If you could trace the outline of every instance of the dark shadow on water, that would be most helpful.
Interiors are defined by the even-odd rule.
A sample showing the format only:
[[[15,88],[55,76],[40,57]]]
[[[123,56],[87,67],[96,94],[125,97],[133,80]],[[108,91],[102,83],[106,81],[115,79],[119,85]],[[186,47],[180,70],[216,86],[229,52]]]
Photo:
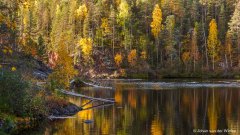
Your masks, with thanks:
[[[109,98],[113,97],[116,101],[116,105],[102,106],[98,107],[99,104],[93,102],[84,106],[85,110],[81,111],[75,115],[76,119],[67,119],[44,124],[41,132],[37,133],[41,135],[50,135],[54,134],[59,135],[82,135],[89,134],[94,135],[98,134],[100,135],[109,134],[116,135],[120,134],[123,135],[127,134],[138,135],[160,135],[164,134],[181,135],[189,135],[194,134],[193,130],[205,130],[209,131],[207,134],[214,131],[227,129],[232,131],[228,134],[240,134],[240,88],[225,87],[221,88],[213,87],[214,88],[204,87],[193,87],[195,88],[184,87],[172,89],[163,89],[158,85],[151,85],[151,89],[142,89],[132,82],[132,84],[119,83],[115,85],[115,90],[84,88],[77,90],[82,94],[88,95],[94,97]],[[85,105],[89,101],[72,97],[68,100],[79,106]],[[84,124],[85,120],[93,120],[92,124]]]

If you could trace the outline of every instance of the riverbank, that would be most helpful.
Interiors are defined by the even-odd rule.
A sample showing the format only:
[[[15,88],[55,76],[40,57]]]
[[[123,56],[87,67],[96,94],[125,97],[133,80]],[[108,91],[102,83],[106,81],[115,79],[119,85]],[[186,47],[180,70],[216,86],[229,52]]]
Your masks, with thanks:
[[[0,119],[0,134],[10,134],[16,131],[14,130],[17,129],[24,127],[23,125],[25,125],[27,127],[33,125],[33,123],[40,123],[43,121],[48,120],[52,120],[53,116],[56,119],[58,119],[58,117],[66,117],[71,116],[82,110],[82,109],[74,104],[64,101],[66,103],[62,104],[59,104],[59,103],[55,101],[51,101],[52,103],[50,104],[55,104],[55,106],[51,108],[47,107],[45,109],[49,110],[49,111],[48,115],[42,117],[37,118],[23,117],[18,117],[13,115],[7,114],[1,114]]]
[[[125,73],[128,75],[122,78],[130,79],[128,78],[135,79],[150,79],[148,80],[157,79],[182,79],[180,78],[189,79],[240,79],[240,73],[237,69],[235,70],[233,69],[232,71],[218,70],[215,71],[205,70],[193,72],[188,72],[175,70],[169,71],[171,70],[149,70],[138,72],[130,70],[126,70],[127,72]]]
[[[50,116],[57,117],[61,117],[73,115],[82,109],[77,106],[68,102],[63,98],[65,97],[57,92],[56,93],[57,83],[49,81],[48,77],[53,71],[40,60],[37,60],[33,57],[24,55],[20,53],[16,52],[17,53],[8,57],[4,57],[4,63],[7,64],[0,68],[1,73],[0,78],[1,79],[0,83],[0,94],[1,98],[0,109],[1,107],[0,116],[0,132],[11,133],[12,129],[23,123],[29,123],[29,121],[40,120],[46,119]],[[230,73],[221,71],[217,72],[201,72],[195,73],[173,72],[175,71],[170,72],[158,70],[150,70],[152,69],[144,70],[137,70],[125,69],[123,74],[120,72],[123,70],[114,71],[109,70],[102,74],[101,78],[123,78],[146,79],[153,79],[176,78],[239,78],[237,72]],[[93,76],[98,77],[99,72],[91,72],[91,70],[86,68],[85,72]],[[60,77],[64,74],[58,74]],[[55,87],[48,87],[53,86]],[[5,102],[7,105],[6,107]]]
[[[48,118],[50,116],[57,116],[55,117],[64,116],[69,116],[74,114],[81,110],[81,108],[67,101],[64,96],[55,92],[50,90],[46,84],[48,75],[53,71],[45,65],[42,61],[37,60],[32,57],[17,52],[11,56],[0,58],[0,60],[4,63],[0,63],[0,134],[11,134],[18,126],[28,124],[33,121],[41,121]]]

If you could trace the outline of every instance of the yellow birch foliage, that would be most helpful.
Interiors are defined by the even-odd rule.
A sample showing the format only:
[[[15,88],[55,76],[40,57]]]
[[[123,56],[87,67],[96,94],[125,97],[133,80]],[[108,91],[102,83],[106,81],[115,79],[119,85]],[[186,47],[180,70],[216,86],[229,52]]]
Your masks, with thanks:
[[[137,61],[137,53],[136,49],[135,49],[131,50],[131,51],[128,56],[128,61],[131,66],[135,66]]]
[[[79,46],[81,47],[82,52],[85,58],[86,57],[90,57],[92,53],[92,46],[93,42],[91,38],[81,38],[79,42]]]
[[[80,17],[82,19],[86,17],[87,15],[88,10],[86,5],[84,4],[80,6],[79,7],[76,12],[78,17]]]
[[[122,63],[122,59],[123,59],[121,54],[116,54],[114,59],[117,66],[120,67],[121,63]]]
[[[129,10],[129,6],[126,0],[121,0],[121,2],[119,6],[119,18],[124,19],[122,20],[126,20],[130,15]]]
[[[67,49],[66,45],[62,44],[61,43],[57,53],[59,58],[57,60],[56,64],[57,64],[53,73],[49,75],[49,78],[47,79],[51,80],[48,82],[50,82],[54,81],[56,86],[62,88],[67,88],[71,85],[69,83],[72,78],[78,73],[77,70],[74,69],[73,60],[70,56],[67,50]]]
[[[187,64],[189,62],[190,58],[190,52],[184,52],[182,55],[182,59],[185,64]]]
[[[12,67],[11,70],[11,71],[15,72],[13,71],[16,71],[16,67]]]
[[[101,19],[102,21],[101,27],[103,30],[104,35],[108,35],[111,31],[108,23],[108,18],[103,18]]]
[[[147,59],[147,55],[146,51],[142,51],[141,54],[141,59],[146,60]]]
[[[208,52],[210,56],[211,57],[215,59],[216,59],[219,54],[220,47],[220,43],[218,39],[218,33],[217,24],[215,19],[212,19],[209,25],[209,34],[207,44],[208,42]]]
[[[30,22],[30,18],[29,14],[30,12],[29,7],[30,9],[30,3],[27,1],[25,1],[22,6],[23,6],[23,23],[25,30],[27,28]]]
[[[152,27],[151,31],[154,37],[157,38],[158,38],[159,34],[161,30],[162,20],[162,12],[158,4],[156,4],[152,14],[153,21],[151,23],[151,29]]]

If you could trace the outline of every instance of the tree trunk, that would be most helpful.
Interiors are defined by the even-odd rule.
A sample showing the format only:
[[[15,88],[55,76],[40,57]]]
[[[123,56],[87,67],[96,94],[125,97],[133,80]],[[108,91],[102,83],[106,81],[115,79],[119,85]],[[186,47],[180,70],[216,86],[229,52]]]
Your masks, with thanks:
[[[125,35],[124,38],[124,49],[127,50],[126,39]],[[125,21],[124,19],[124,23],[123,30],[125,34],[125,32],[126,26]]]
[[[159,55],[159,40],[158,38],[156,42],[157,54],[157,60],[156,65],[157,63],[157,69],[158,67]]]
[[[206,19],[204,19],[206,16],[206,12],[207,12],[205,7],[203,7],[204,9],[203,8],[204,12],[203,10],[204,14],[202,12],[202,25],[204,40],[205,54],[206,62],[206,66],[208,70],[209,68],[208,55],[207,43],[206,39],[205,26],[204,25],[206,21]]]
[[[193,65],[193,70],[195,73],[195,56],[194,54]]]
[[[232,53],[230,53],[230,65],[231,69],[233,65],[232,58]]]
[[[104,50],[103,41],[104,43],[103,32],[101,32],[102,36],[101,34],[101,40],[102,52]]]
[[[113,27],[112,31],[113,29],[112,38],[112,42],[113,52],[113,56],[115,56],[115,25],[113,23]]]
[[[163,53],[161,48],[160,53],[160,64],[162,67],[163,63]]]
[[[213,65],[213,67],[212,67],[214,72],[215,68],[215,64],[214,66],[215,63],[215,62],[214,55],[212,59],[213,59],[212,63],[213,61],[212,65]]]
[[[239,39],[240,41],[239,33],[238,36],[237,45],[238,49],[237,47],[238,51],[238,54],[237,52],[238,57],[237,55],[238,61],[238,67],[240,67],[240,55],[239,57],[240,49],[240,44]]]

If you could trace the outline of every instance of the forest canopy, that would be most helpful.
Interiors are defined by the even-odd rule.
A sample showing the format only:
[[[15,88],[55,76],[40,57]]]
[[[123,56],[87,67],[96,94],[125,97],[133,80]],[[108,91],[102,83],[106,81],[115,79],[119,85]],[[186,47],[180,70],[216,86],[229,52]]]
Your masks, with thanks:
[[[47,63],[53,68],[58,67],[62,62],[58,58],[69,57],[71,66],[64,65],[70,68],[78,67],[79,68],[99,68],[104,62],[109,61],[120,71],[127,69],[130,71],[144,71],[148,72],[151,69],[159,71],[164,74],[169,71],[181,73],[181,72],[192,73],[207,71],[222,71],[227,72],[237,71],[240,66],[240,45],[239,31],[240,19],[240,2],[237,0],[136,0],[16,0],[1,0],[0,5],[1,45],[8,44],[15,50],[21,51]],[[68,73],[71,77],[75,71],[69,69],[73,73]],[[3,42],[8,38],[10,42]],[[67,52],[61,53],[63,48]]]

